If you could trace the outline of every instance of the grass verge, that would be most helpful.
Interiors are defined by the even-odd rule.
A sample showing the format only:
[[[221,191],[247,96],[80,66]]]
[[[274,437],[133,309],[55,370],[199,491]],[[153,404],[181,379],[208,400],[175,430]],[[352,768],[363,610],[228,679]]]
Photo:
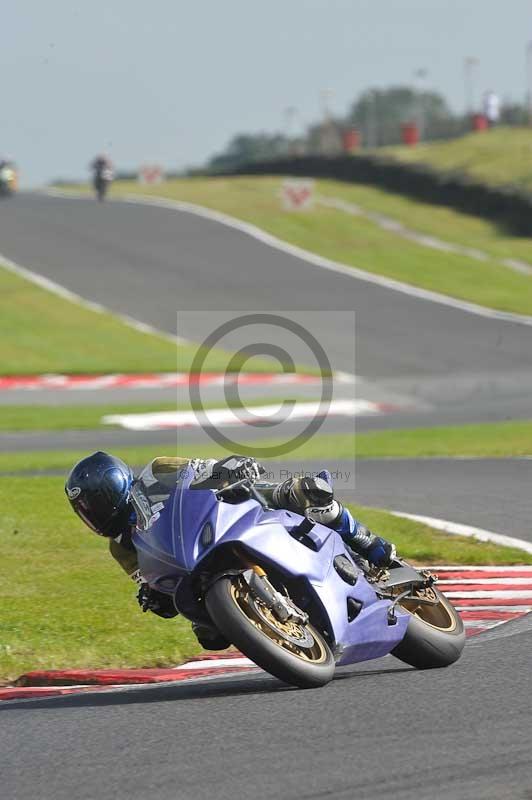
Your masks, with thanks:
[[[176,345],[162,337],[135,330],[110,313],[99,313],[62,298],[0,267],[0,375],[19,375],[46,373],[67,373],[76,374],[91,373],[188,371],[199,348],[194,344]],[[225,371],[231,355],[221,350],[214,349],[209,352],[204,365],[204,371]],[[253,358],[246,362],[245,371],[279,371],[279,365],[266,359]]]
[[[254,224],[285,241],[337,261],[421,287],[497,309],[532,315],[532,278],[512,271],[494,260],[480,261],[465,256],[437,251],[403,239],[367,220],[336,210],[317,206],[306,213],[287,213],[282,210],[279,198],[281,179],[269,177],[244,177],[240,178],[197,178],[172,180],[155,187],[139,187],[132,182],[117,183],[113,190],[115,195],[136,193],[188,201],[219,210]],[[486,246],[490,252],[504,253],[509,236],[499,237],[493,226],[485,236],[486,228],[477,229],[477,240],[492,239]],[[423,217],[426,232],[446,238],[453,225],[440,216],[439,228],[431,228],[429,216],[435,213],[434,207],[426,205]],[[322,184],[327,192],[350,200],[351,187],[328,181]],[[529,239],[521,242],[506,254],[532,261],[532,254],[528,250]],[[464,229],[462,243],[466,243],[471,219],[465,215],[461,216]],[[406,201],[402,217],[411,226]],[[317,189],[321,191],[322,183],[318,182]]]
[[[363,210],[383,215],[398,221],[408,228],[422,234],[435,237],[444,241],[484,252],[495,260],[510,259],[520,260],[532,264],[532,238],[512,236],[495,223],[442,206],[432,205],[374,187],[328,181],[319,181],[318,188],[320,194],[360,206]]]
[[[453,457],[458,456],[489,457],[493,458],[527,456],[532,455],[532,420],[485,423],[450,426],[372,432],[359,434],[352,445],[358,458],[400,457],[406,458],[427,457]]]
[[[186,620],[164,621],[153,615],[139,613],[135,599],[135,588],[110,558],[105,541],[91,534],[72,513],[64,496],[61,478],[4,479],[0,483],[0,505],[4,510],[0,520],[0,535],[3,543],[0,579],[10,602],[3,605],[0,641],[0,680],[12,679],[30,668],[150,666],[174,664],[199,650]],[[456,537],[448,537],[418,523],[394,518],[384,512],[352,506],[352,510],[371,527],[394,540],[402,556],[428,563],[513,563],[527,561],[525,553]],[[30,498],[31,502],[19,503],[20,498]]]
[[[40,478],[32,481],[30,486],[18,478],[0,481],[0,504],[4,510],[0,521],[3,555],[0,571],[4,587],[11,586],[9,603],[3,604],[0,644],[0,675],[2,679],[12,678],[31,668],[90,666],[94,667],[173,664],[198,651],[195,639],[184,619],[168,625],[154,615],[138,613],[133,585],[110,559],[105,542],[85,532],[63,497],[62,479]],[[19,503],[21,497],[31,497],[31,502]]]
[[[532,190],[532,131],[525,127],[499,127],[483,133],[473,133],[453,140],[423,144],[414,148],[403,146],[383,148],[378,150],[376,154],[389,156],[405,162],[414,163],[426,163],[436,169],[444,171],[460,171],[489,184],[499,185],[512,183],[525,190]]]
[[[146,413],[168,411],[187,411],[196,406],[184,403],[159,403],[155,404],[48,406],[22,406],[0,405],[0,432],[83,430],[108,429],[115,426],[102,423],[102,417],[108,415]],[[246,398],[245,408],[263,405],[281,406],[283,402],[297,402],[297,398],[254,398]],[[219,408],[233,408],[239,406],[238,401],[227,401],[223,398],[218,401],[207,402],[202,405],[202,409]],[[299,398],[311,402],[315,398]],[[179,392],[184,397],[186,392]]]
[[[286,461],[321,459],[330,463],[336,460],[390,457],[407,458],[472,456],[497,458],[527,456],[532,455],[532,421],[510,421],[506,422],[369,432],[355,435],[335,434],[314,437],[282,458]],[[86,451],[70,450],[59,451],[36,451],[9,453],[0,453],[0,472],[27,472],[68,469],[79,459],[86,455]],[[132,464],[139,465],[160,454],[160,446],[117,447],[117,454]],[[222,457],[229,453],[215,443],[207,446],[193,446],[195,457]],[[246,444],[251,454],[256,447],[270,447],[276,444],[282,444],[282,440],[262,439]]]

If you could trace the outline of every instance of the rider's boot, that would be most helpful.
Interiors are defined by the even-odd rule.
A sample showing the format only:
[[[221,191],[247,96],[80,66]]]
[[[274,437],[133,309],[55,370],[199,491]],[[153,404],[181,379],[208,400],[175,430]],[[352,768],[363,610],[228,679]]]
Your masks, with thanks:
[[[192,622],[192,629],[200,645],[206,650],[223,650],[229,648],[230,644],[217,629],[215,626],[202,622]]]
[[[342,509],[342,512],[334,527],[348,545],[372,565],[383,568],[389,566],[397,554],[395,545],[387,540],[374,534],[361,523],[357,521],[347,509]]]

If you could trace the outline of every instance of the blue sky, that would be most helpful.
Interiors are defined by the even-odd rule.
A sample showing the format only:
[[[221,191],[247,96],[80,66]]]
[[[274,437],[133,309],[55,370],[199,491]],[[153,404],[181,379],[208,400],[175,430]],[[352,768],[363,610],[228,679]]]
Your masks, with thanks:
[[[87,161],[99,150],[108,151],[117,165],[128,168],[150,159],[178,168],[203,162],[236,132],[283,129],[283,111],[289,106],[297,107],[300,126],[313,121],[320,115],[320,91],[331,88],[333,112],[343,113],[358,93],[368,87],[412,82],[415,69],[428,68],[427,85],[442,92],[457,111],[464,108],[463,57],[477,56],[477,93],[492,87],[503,96],[521,100],[525,93],[525,46],[532,37],[532,4],[527,0],[271,0],[267,3],[239,0],[219,2],[171,0],[115,0],[87,2],[68,0],[16,0],[3,9],[3,39],[0,57],[3,90],[0,152],[10,154],[19,162],[25,185],[35,185],[58,176],[85,176]]]

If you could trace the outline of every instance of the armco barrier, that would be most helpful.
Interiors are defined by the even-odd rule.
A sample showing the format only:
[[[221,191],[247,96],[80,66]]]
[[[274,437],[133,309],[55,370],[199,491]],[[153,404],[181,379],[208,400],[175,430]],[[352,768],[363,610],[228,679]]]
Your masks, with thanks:
[[[332,179],[375,186],[430,203],[447,206],[494,221],[506,227],[514,234],[528,236],[532,235],[532,195],[521,191],[513,186],[490,186],[473,180],[459,172],[439,172],[424,164],[407,164],[387,158],[379,158],[367,155],[342,155],[333,157],[313,156],[294,157],[258,162],[251,162],[231,171],[232,175],[259,175],[270,174]]]

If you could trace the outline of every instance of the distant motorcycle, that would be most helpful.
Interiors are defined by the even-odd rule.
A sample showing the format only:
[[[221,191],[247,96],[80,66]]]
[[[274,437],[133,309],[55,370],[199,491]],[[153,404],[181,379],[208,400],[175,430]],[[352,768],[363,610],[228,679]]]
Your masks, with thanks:
[[[114,176],[113,170],[111,168],[107,167],[96,173],[94,179],[94,187],[97,199],[101,202],[105,199],[107,193]]]
[[[177,610],[192,621],[214,623],[225,638],[258,665],[284,682],[303,688],[323,686],[333,678],[335,666],[375,659],[391,653],[408,664],[420,669],[449,666],[460,657],[465,643],[464,627],[459,614],[435,585],[436,579],[428,571],[416,569],[397,558],[386,571],[371,566],[348,548],[338,533],[288,510],[270,508],[250,477],[219,489],[199,488],[190,484],[195,474],[190,466],[183,469],[163,508],[151,475],[138,477],[131,494],[137,513],[137,528],[132,540],[138,553],[140,572],[151,587],[172,597]],[[224,502],[224,496],[238,488],[249,496],[240,503]]]
[[[15,193],[17,186],[17,173],[13,166],[5,164],[0,167],[0,196],[9,196]]]

